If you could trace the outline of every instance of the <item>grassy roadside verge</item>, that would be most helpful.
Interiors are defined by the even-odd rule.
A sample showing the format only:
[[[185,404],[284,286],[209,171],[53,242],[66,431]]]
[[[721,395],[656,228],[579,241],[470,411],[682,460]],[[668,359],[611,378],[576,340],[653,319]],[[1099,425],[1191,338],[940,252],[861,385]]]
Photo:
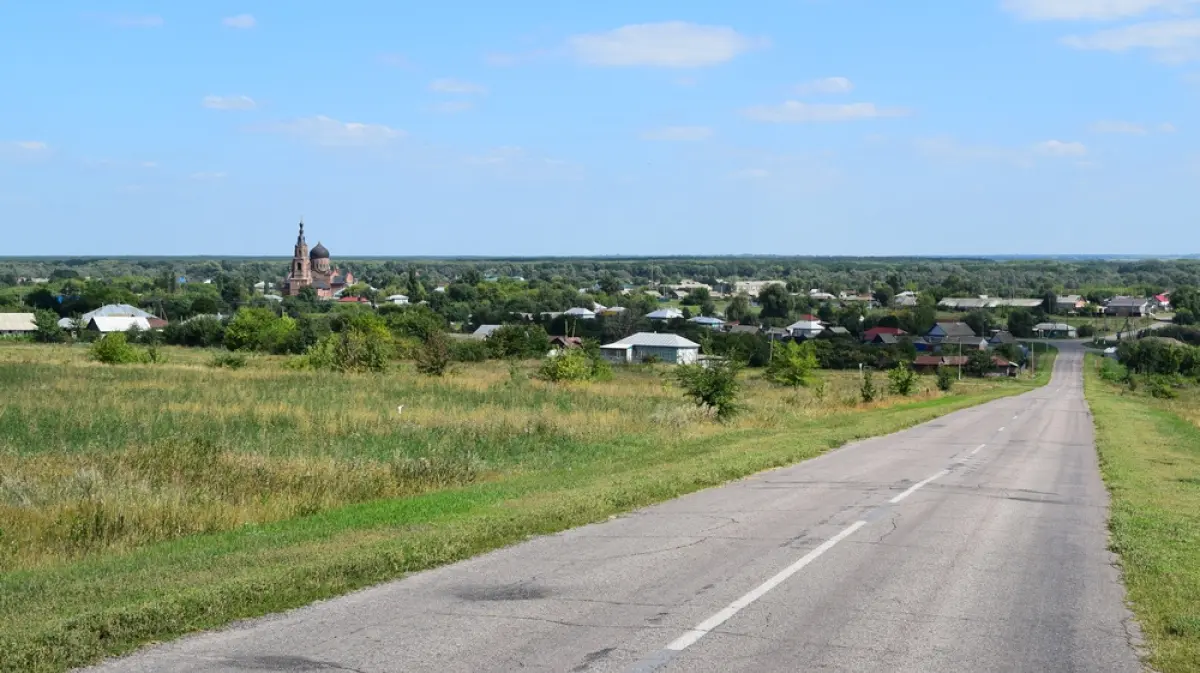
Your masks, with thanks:
[[[198,630],[217,627],[234,620],[280,611],[481,553],[536,535],[559,531],[763,470],[805,460],[849,441],[896,431],[960,409],[1027,390],[1048,380],[1041,375],[1036,381],[876,409],[849,409],[820,418],[785,423],[773,429],[749,428],[664,446],[652,439],[614,455],[595,455],[583,461],[409,498],[377,500],[328,510],[315,515],[149,545],[133,551],[0,575],[0,671],[58,671]]]
[[[1148,663],[1159,673],[1200,673],[1200,428],[1168,410],[1165,404],[1143,394],[1134,394],[1101,379],[1095,369],[1100,358],[1089,354],[1085,374],[1085,391],[1095,419],[1097,445],[1103,475],[1112,496],[1110,525],[1113,549],[1119,554],[1128,595],[1152,652]]]

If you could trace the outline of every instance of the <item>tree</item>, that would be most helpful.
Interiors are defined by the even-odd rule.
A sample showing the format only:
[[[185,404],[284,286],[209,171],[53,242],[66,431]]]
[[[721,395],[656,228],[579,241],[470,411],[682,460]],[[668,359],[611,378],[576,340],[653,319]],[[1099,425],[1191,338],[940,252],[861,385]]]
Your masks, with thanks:
[[[1037,323],[1036,317],[1032,312],[1025,309],[1014,309],[1009,314],[1007,320],[1007,325],[1008,331],[1017,337],[1024,338],[1031,338],[1034,334],[1034,327]]]
[[[197,315],[216,314],[219,310],[215,299],[207,296],[195,297],[191,304],[190,309],[192,315]]]
[[[886,307],[890,306],[895,292],[888,286],[879,286],[873,293],[873,297],[882,307]]]
[[[505,325],[492,332],[485,343],[493,357],[500,358],[536,358],[544,356],[550,349],[549,336],[543,327],[539,325]]]
[[[674,376],[683,388],[685,393],[697,406],[714,410],[718,420],[728,420],[740,410],[737,399],[740,388],[738,377],[741,365],[731,360],[701,364],[678,365]]]
[[[916,376],[912,369],[904,362],[899,362],[888,372],[889,386],[889,392],[903,396],[908,396],[912,393],[915,386]]]
[[[949,367],[939,367],[937,371],[937,385],[939,389],[944,392],[950,392],[954,386],[955,380],[955,376]]]
[[[803,387],[809,384],[812,371],[817,368],[818,364],[814,345],[811,341],[800,345],[793,341],[784,344],[777,350],[767,366],[766,375],[768,379],[780,385],[795,387]]]
[[[342,330],[328,335],[312,346],[305,355],[305,362],[316,369],[326,369],[343,372],[368,373],[380,373],[386,371],[389,360],[393,354],[394,348],[391,334],[381,319],[373,313],[362,312],[351,317]]]
[[[607,273],[600,279],[599,283],[600,291],[607,295],[614,296],[619,295],[622,289],[622,284],[611,273]]]
[[[448,337],[442,331],[434,331],[427,336],[417,354],[415,366],[419,372],[430,376],[443,376],[448,368],[452,360],[452,356]]]
[[[702,287],[691,289],[681,303],[685,305],[700,306],[712,299],[710,291],[706,288]]]
[[[1048,314],[1052,314],[1056,313],[1057,307],[1057,294],[1051,290],[1047,290],[1042,294],[1043,298],[1043,309]]]
[[[699,309],[700,314],[704,316],[715,316],[717,312],[716,303],[711,299],[707,299],[702,303],[700,304]]]
[[[761,307],[760,317],[766,319],[776,318],[781,319],[786,319],[790,316],[793,306],[793,300],[783,284],[771,284],[761,289],[758,296],[758,300]]]
[[[992,323],[990,314],[984,310],[975,310],[970,312],[963,318],[963,322],[967,324],[978,335],[983,336],[987,336],[991,329]]]
[[[143,359],[138,350],[128,343],[127,335],[122,332],[113,332],[106,334],[91,346],[90,353],[92,359],[105,364],[129,364],[141,362]]]
[[[877,396],[877,391],[873,381],[872,372],[868,369],[864,369],[862,383],[860,389],[860,397],[864,403],[869,403],[874,401]]]
[[[967,357],[967,361],[963,366],[963,371],[969,374],[982,377],[992,370],[992,356],[988,351],[972,350]]]
[[[225,345],[229,350],[247,350],[277,353],[295,352],[298,348],[300,332],[295,320],[288,316],[277,316],[270,308],[241,308],[226,327],[224,339]]]
[[[738,294],[732,299],[725,312],[725,319],[729,322],[744,324],[749,323],[753,318],[749,297],[745,294]]]
[[[36,310],[34,320],[35,330],[34,337],[35,341],[42,343],[60,343],[66,341],[67,334],[58,324],[59,316],[55,312],[47,310]]]

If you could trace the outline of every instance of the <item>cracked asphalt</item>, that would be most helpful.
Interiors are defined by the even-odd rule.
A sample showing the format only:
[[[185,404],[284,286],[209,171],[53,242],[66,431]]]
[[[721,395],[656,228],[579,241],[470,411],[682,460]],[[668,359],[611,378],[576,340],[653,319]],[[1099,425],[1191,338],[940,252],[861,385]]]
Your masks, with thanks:
[[[851,445],[815,459],[595,524],[538,539],[323,603],[159,646],[89,669],[97,673],[287,671],[426,672],[874,671],[936,673],[1140,671],[1137,628],[1124,605],[1124,592],[1106,540],[1107,496],[1099,476],[1090,416],[1081,393],[1082,352],[1066,344],[1051,382],[1041,389],[946,416],[900,433]],[[666,647],[815,549],[818,556],[679,652]],[[888,501],[943,470],[950,470],[894,503]]]

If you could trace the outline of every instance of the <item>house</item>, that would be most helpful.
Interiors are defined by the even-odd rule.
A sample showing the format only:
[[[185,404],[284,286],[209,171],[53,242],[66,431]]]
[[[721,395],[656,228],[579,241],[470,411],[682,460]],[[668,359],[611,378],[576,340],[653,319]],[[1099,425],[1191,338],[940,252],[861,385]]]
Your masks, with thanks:
[[[825,292],[819,289],[811,289],[808,294],[809,298],[814,301],[832,301],[837,299],[837,297],[831,293]]]
[[[33,313],[0,313],[0,336],[17,336],[30,334],[36,331],[36,328],[34,320],[35,316]]]
[[[558,336],[550,337],[550,345],[554,348],[562,350],[582,347],[582,337]]]
[[[1106,304],[1105,313],[1113,316],[1136,317],[1147,316],[1152,312],[1149,300],[1142,298],[1119,296],[1113,298]]]
[[[469,337],[476,340],[485,340],[490,337],[492,333],[499,329],[503,325],[490,324],[485,325],[480,325]]]
[[[764,333],[769,339],[776,341],[781,341],[793,335],[791,333],[787,328],[773,327],[765,330]]]
[[[1077,331],[1075,327],[1065,323],[1056,323],[1045,322],[1036,324],[1032,330],[1041,338],[1077,338]]]
[[[825,330],[825,325],[818,320],[807,319],[803,319],[788,326],[786,329],[789,335],[795,338],[807,339],[816,337]],[[810,318],[814,317],[810,315],[803,317]]]
[[[1157,308],[1164,310],[1170,310],[1171,307],[1170,302],[1170,292],[1159,294],[1154,296],[1154,302]]]
[[[675,299],[680,300],[686,299],[690,295],[689,291],[681,289],[671,290]]]
[[[390,304],[397,305],[408,305],[410,302],[409,297],[403,294],[395,294],[387,297],[385,301]]]
[[[652,312],[645,315],[645,317],[651,320],[655,320],[664,321],[683,318],[683,314],[682,310],[675,308],[664,308]]]
[[[689,322],[716,330],[721,328],[724,324],[724,321],[718,318],[706,316],[699,316],[689,319]]]
[[[759,326],[755,325],[734,324],[728,328],[728,332],[734,334],[758,334],[761,330]]]
[[[877,333],[872,339],[866,342],[875,345],[882,345],[887,346],[899,344],[899,337],[891,333],[883,332],[881,333]]]
[[[862,336],[862,341],[870,343],[874,343],[878,335],[886,334],[897,338],[908,334],[905,330],[895,327],[889,327],[877,326],[869,329],[864,332]]]
[[[922,355],[916,357],[913,362],[913,369],[922,373],[930,373],[935,372],[942,367],[960,367],[968,362],[968,356],[960,356]]]
[[[948,349],[954,352],[963,352],[971,350],[987,350],[988,346],[988,341],[986,338],[977,336],[951,336],[943,338],[935,344],[942,349]]]
[[[369,299],[365,297],[359,297],[343,296],[338,298],[338,303],[350,303],[365,304],[369,305],[371,303]]]
[[[146,331],[151,329],[148,319],[140,316],[95,316],[87,322],[86,329],[104,334],[115,332],[123,332],[133,329],[141,331]]]
[[[617,306],[613,306],[597,310],[597,314],[609,317],[617,316],[623,313],[627,310],[625,307]]]
[[[649,359],[672,364],[691,364],[697,362],[700,345],[676,334],[642,332],[600,347],[601,354],[607,361],[620,364],[644,362]]]
[[[1003,307],[1020,308],[1036,308],[1044,303],[1044,299],[1034,298],[999,298],[980,295],[976,297],[967,297],[963,298],[949,297],[943,299],[938,303],[938,307],[944,310],[955,311],[965,311]]]
[[[590,309],[579,307],[574,307],[563,312],[564,317],[586,320],[590,320],[596,318],[596,313]]]
[[[785,285],[785,281],[775,280],[760,280],[756,281],[738,281],[734,283],[734,294],[745,294],[752,298],[757,297],[763,289],[771,285]]]
[[[894,296],[892,302],[895,307],[902,308],[910,308],[918,306],[918,302],[916,294],[910,291],[906,291]]]
[[[1008,344],[1017,344],[1016,339],[1009,331],[1001,330],[992,335],[988,340],[988,345],[993,348]]]
[[[991,369],[984,375],[989,377],[1004,376],[1014,377],[1020,372],[1020,367],[1004,358],[994,355],[991,359]]]
[[[827,329],[828,333],[836,337],[850,337],[851,335],[850,331],[846,328],[841,326],[832,326]]]
[[[100,307],[81,316],[79,323],[86,325],[95,317],[105,316],[114,317],[138,317],[147,318],[155,317],[151,313],[127,304],[108,304]]]
[[[972,337],[976,336],[972,328],[964,322],[937,322],[925,336],[930,342],[939,342],[949,337]]]
[[[1057,295],[1054,309],[1058,313],[1076,313],[1085,308],[1087,303],[1085,299],[1080,295]]]

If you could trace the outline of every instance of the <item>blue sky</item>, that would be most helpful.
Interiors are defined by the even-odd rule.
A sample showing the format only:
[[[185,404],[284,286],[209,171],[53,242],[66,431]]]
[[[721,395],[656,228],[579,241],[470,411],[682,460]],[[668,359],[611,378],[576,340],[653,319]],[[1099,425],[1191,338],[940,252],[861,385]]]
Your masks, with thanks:
[[[751,3],[657,0],[394,3],[381,0],[196,2],[0,1],[0,210],[6,254],[289,254],[297,218],[336,255],[428,255],[1190,253],[1200,252],[1200,0],[757,0]]]

